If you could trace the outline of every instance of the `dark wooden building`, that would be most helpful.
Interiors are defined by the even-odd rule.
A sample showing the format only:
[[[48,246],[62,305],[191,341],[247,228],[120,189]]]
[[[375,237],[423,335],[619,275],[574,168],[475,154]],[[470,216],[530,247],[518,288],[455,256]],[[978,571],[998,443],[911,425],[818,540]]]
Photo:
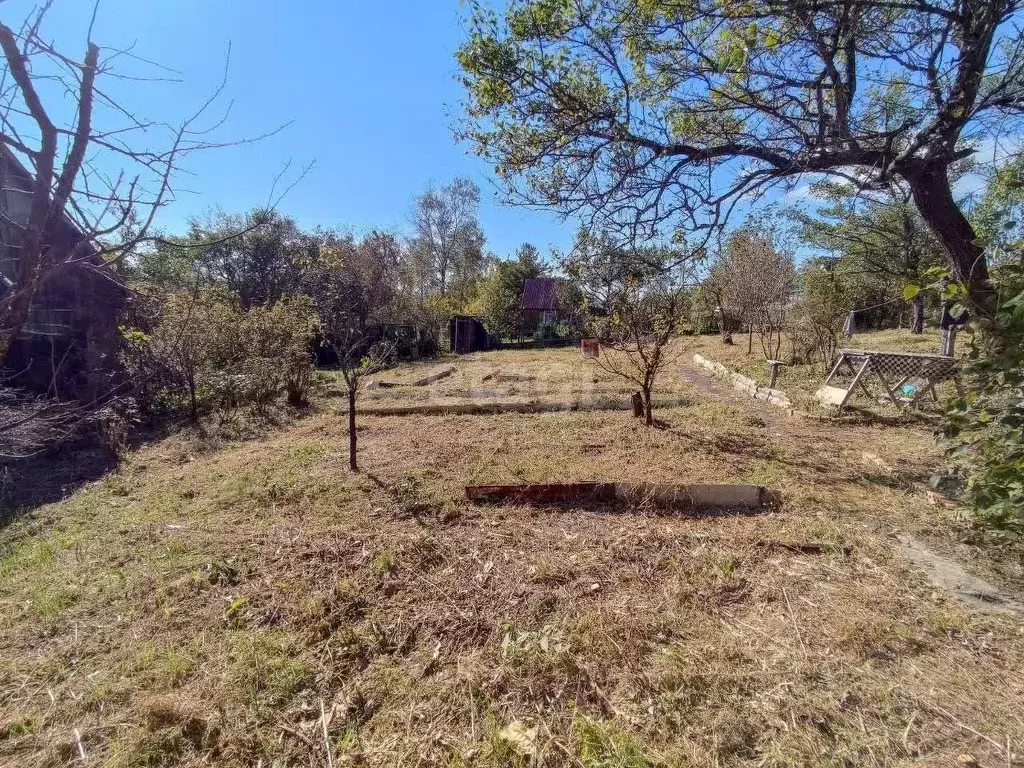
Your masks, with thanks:
[[[46,236],[46,262],[52,265],[33,297],[27,322],[13,341],[2,366],[8,383],[44,391],[63,397],[94,397],[115,367],[120,338],[118,323],[129,293],[115,271],[101,261],[92,245],[70,219],[64,215]],[[29,212],[33,176],[7,147],[0,143],[0,301],[13,289],[18,273],[21,243]]]
[[[464,354],[489,349],[494,345],[481,319],[477,317],[458,315],[451,317],[449,323],[450,350],[457,354]]]
[[[560,314],[558,291],[559,279],[547,277],[529,278],[524,279],[522,312],[521,333],[526,334],[533,334],[542,326],[553,326],[558,323]]]

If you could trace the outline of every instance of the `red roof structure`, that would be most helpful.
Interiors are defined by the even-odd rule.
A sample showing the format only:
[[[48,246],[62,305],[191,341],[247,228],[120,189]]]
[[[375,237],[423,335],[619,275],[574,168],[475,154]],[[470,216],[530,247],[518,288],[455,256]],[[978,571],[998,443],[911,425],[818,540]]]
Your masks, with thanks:
[[[521,307],[525,310],[552,312],[558,311],[557,282],[556,278],[529,278],[524,280],[523,303]]]

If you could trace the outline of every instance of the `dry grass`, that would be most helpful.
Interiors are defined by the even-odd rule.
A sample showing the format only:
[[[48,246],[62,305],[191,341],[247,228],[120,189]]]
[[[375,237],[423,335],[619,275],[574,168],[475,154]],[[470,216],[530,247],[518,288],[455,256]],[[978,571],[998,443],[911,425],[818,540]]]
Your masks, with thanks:
[[[660,411],[661,429],[646,429],[622,412],[364,418],[361,422],[361,476],[346,472],[345,426],[331,401],[318,413],[259,438],[215,447],[182,435],[145,448],[104,480],[24,516],[0,533],[0,765],[59,766],[76,761],[80,742],[89,766],[328,765],[327,749],[334,765],[559,766],[943,765],[968,752],[986,765],[1005,765],[1024,754],[1024,636],[1012,619],[975,613],[938,593],[898,554],[890,533],[906,529],[960,556],[955,519],[906,489],[905,479],[924,476],[937,456],[927,433],[913,428],[814,423],[693,389],[680,369],[671,382],[693,405]],[[659,481],[751,481],[782,488],[784,505],[773,515],[699,518],[621,510],[476,507],[463,500],[464,484],[587,478]],[[571,349],[475,356],[459,363],[468,379],[492,365],[559,386],[556,364],[576,387],[589,377]],[[1008,587],[1024,586],[1019,560],[979,556],[970,565]],[[800,554],[778,542],[819,542],[823,554]]]

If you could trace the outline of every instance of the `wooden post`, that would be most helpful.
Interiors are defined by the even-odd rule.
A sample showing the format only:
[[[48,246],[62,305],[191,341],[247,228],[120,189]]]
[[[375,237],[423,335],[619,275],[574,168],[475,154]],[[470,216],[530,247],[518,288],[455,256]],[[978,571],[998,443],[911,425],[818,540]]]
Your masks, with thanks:
[[[941,355],[950,357],[954,356],[955,346],[955,341],[957,333],[957,329],[954,325],[942,331],[943,333],[942,347],[940,353]]]
[[[632,408],[634,417],[641,418],[645,415],[644,405],[642,393],[636,392],[631,397]]]

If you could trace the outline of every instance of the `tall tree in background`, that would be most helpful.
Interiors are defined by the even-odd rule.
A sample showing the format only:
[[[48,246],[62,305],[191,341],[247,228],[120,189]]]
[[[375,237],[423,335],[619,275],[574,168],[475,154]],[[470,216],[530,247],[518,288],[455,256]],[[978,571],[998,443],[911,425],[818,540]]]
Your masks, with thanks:
[[[624,245],[607,232],[593,232],[585,228],[579,228],[570,251],[562,261],[562,268],[571,277],[582,293],[591,312],[607,315],[616,296],[623,291],[630,280],[648,281],[663,267],[661,251],[648,251],[633,249]]]
[[[471,180],[457,178],[440,189],[429,189],[417,198],[413,216],[414,233],[410,248],[410,266],[422,298],[435,291],[443,297],[454,284],[477,278],[483,269],[484,259],[483,247],[484,239],[478,220],[480,190]]]
[[[631,236],[649,236],[667,226],[677,233],[720,227],[740,198],[755,198],[777,183],[793,183],[807,173],[826,174],[868,187],[900,179],[945,250],[954,276],[968,288],[968,300],[984,315],[995,310],[985,253],[952,192],[948,168],[971,152],[998,120],[1003,131],[1019,132],[1024,108],[1024,42],[1018,25],[1021,0],[906,0],[901,2],[776,0],[766,3],[680,2],[627,0],[510,0],[501,16],[476,2],[469,37],[458,53],[468,97],[466,120],[458,134],[494,163],[512,202],[551,207],[565,213],[587,212],[604,227],[615,227]]]
[[[939,243],[913,204],[909,189],[903,184],[892,182],[877,190],[858,195],[850,184],[842,182],[823,182],[813,186],[814,194],[827,204],[811,213],[797,211],[794,215],[799,225],[799,234],[805,243],[839,258],[836,271],[847,278],[851,288],[858,285],[869,289],[868,300],[881,302],[900,297],[906,284],[921,284],[925,270],[942,262],[943,254]],[[924,294],[918,293],[911,301],[912,310],[911,329],[913,333],[922,334],[924,325]]]
[[[514,259],[497,262],[493,271],[482,284],[476,308],[486,321],[489,332],[501,337],[514,337],[518,336],[522,318],[524,283],[526,279],[540,277],[544,271],[538,249],[530,243],[525,243],[518,248]]]
[[[316,245],[300,229],[294,219],[270,210],[257,209],[243,215],[231,215],[219,212],[205,221],[193,221],[184,245],[198,245],[198,264],[207,281],[224,286],[237,296],[243,309],[259,306],[271,306],[287,294],[295,292],[299,287],[303,263],[309,258]]]

